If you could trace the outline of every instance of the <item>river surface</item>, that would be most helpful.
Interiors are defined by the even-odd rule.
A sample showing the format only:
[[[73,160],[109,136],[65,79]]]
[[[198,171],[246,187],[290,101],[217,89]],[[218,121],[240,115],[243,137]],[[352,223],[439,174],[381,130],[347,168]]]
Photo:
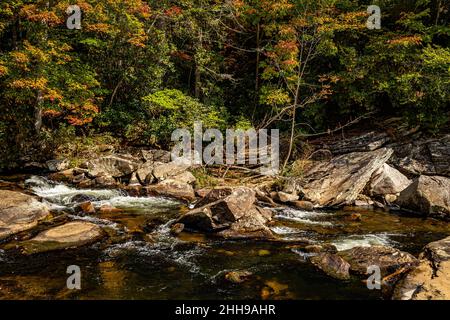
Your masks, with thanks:
[[[110,235],[107,239],[83,248],[24,256],[13,251],[4,250],[0,243],[0,299],[382,299],[381,291],[369,290],[359,278],[353,278],[349,281],[334,280],[316,269],[308,262],[308,254],[292,244],[255,241],[225,241],[203,235],[184,232],[175,237],[170,234],[169,224],[189,208],[176,201],[156,197],[142,198],[130,197],[120,190],[78,190],[65,185],[49,181],[42,177],[32,176],[21,182],[23,186],[49,203],[56,216],[61,215],[67,220],[85,220],[99,225]],[[447,223],[430,219],[402,216],[382,211],[357,211],[362,214],[362,222],[347,221],[345,217],[350,211],[325,211],[309,212],[287,208],[280,208],[275,211],[275,222],[271,229],[282,238],[291,240],[307,238],[319,244],[330,243],[343,250],[358,246],[387,245],[417,255],[425,244],[450,235],[450,230]],[[117,213],[104,213],[80,216],[73,210],[79,195],[91,196],[95,207],[109,204],[124,211]],[[81,290],[66,289],[67,269],[71,264],[81,267]],[[234,270],[246,270],[254,274],[246,282],[235,284],[224,280],[224,274]]]

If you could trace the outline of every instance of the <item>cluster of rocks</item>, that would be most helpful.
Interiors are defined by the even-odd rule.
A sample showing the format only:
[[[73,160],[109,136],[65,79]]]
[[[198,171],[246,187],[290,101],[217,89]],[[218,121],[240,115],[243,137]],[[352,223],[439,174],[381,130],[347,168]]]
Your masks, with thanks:
[[[240,239],[251,238],[261,238],[265,239],[274,237],[272,231],[267,227],[267,223],[272,220],[272,211],[261,207],[256,204],[256,192],[250,188],[242,187],[221,187],[205,191],[206,190],[199,191],[206,194],[201,200],[197,202],[194,208],[180,217],[177,222],[186,228],[195,231],[206,232],[224,238]]]
[[[340,143],[346,147],[338,148],[334,145],[336,155],[328,159],[323,159],[312,161],[306,167],[301,177],[295,177],[288,180],[279,196],[279,200],[283,201],[287,199],[292,202],[296,199],[310,202],[316,207],[340,207],[345,205],[391,207],[398,207],[404,210],[427,216],[450,219],[450,180],[448,171],[450,167],[450,134],[439,139],[398,144],[392,144],[381,148],[379,143],[371,144],[370,151],[345,153],[342,151],[353,150],[348,142]],[[390,141],[381,138],[375,141]]]
[[[195,195],[193,185],[196,180],[192,173],[188,171],[191,163],[180,161],[174,162],[170,161],[170,153],[162,150],[141,150],[139,157],[128,154],[114,154],[87,161],[78,168],[68,169],[60,171],[61,167],[56,165],[54,160],[48,168],[57,171],[49,176],[51,179],[61,181],[68,182],[76,185],[81,188],[112,188],[116,187],[124,189],[132,195],[138,196],[153,195],[172,197],[181,200],[190,202],[195,200]]]
[[[52,218],[50,208],[36,197],[16,191],[0,190],[0,222],[0,241],[10,239],[19,234],[36,228],[38,224]],[[35,237],[21,243],[22,252],[26,254],[76,247],[95,242],[104,236],[102,229],[98,226],[89,222],[80,221],[78,222],[69,222],[59,226],[53,227],[36,235]]]
[[[329,276],[341,280],[348,280],[353,276],[358,276],[367,279],[371,274],[370,266],[379,266],[381,274],[380,284],[386,295],[395,300],[450,300],[450,237],[447,238],[428,244],[423,250],[418,259],[412,255],[394,248],[383,246],[357,247],[347,250],[338,252],[320,251],[310,259],[312,264]]]

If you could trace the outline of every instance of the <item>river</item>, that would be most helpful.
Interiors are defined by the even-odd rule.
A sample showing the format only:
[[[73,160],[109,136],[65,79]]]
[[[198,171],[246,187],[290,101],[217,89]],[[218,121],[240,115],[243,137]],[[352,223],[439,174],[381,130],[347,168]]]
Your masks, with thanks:
[[[417,255],[425,244],[450,235],[447,223],[429,219],[398,215],[382,211],[358,211],[362,216],[362,222],[345,220],[348,211],[319,211],[309,212],[287,208],[276,209],[272,230],[281,237],[294,242],[236,241],[226,241],[200,234],[183,232],[177,236],[170,235],[169,224],[189,208],[180,202],[158,197],[141,198],[131,197],[121,190],[78,190],[66,185],[49,181],[44,177],[32,176],[21,182],[29,190],[40,197],[50,205],[55,215],[65,215],[66,220],[85,220],[99,225],[110,235],[107,239],[83,248],[24,256],[13,251],[4,250],[0,243],[0,299],[383,299],[382,293],[378,290],[368,290],[359,277],[344,282],[328,277],[308,263],[308,254],[295,245],[295,239],[308,239],[320,244],[327,243],[334,244],[339,251],[357,246],[386,245]],[[78,199],[90,197],[96,208],[106,204],[119,208],[123,212],[86,215],[76,215],[74,208]],[[70,290],[66,288],[67,270],[68,265],[79,265],[82,275],[81,290]],[[223,275],[232,270],[246,270],[253,274],[248,281],[237,284],[226,281]]]

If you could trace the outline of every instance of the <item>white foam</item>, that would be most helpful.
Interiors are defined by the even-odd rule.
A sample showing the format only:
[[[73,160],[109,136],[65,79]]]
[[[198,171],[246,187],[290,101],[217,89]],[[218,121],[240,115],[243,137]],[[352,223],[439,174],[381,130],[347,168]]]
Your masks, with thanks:
[[[61,210],[72,204],[73,204],[73,198],[78,195],[86,195],[100,200],[96,201],[93,201],[94,206],[99,207],[105,204],[124,209],[140,208],[142,209],[149,208],[173,206],[179,204],[177,201],[160,197],[133,197],[127,196],[126,192],[116,189],[78,189],[61,184],[55,184],[42,177],[34,176],[24,182],[30,186],[33,192],[47,201],[50,205],[52,209]]]
[[[125,209],[130,208],[140,208],[142,209],[155,206],[165,207],[168,206],[173,206],[179,204],[179,202],[174,200],[169,199],[160,197],[140,197],[122,196],[118,196],[110,199],[106,200],[97,201],[93,202],[94,206],[98,206],[99,207],[106,204],[110,205],[114,207]]]
[[[120,225],[116,223],[106,219],[96,218],[98,217],[86,216],[68,215],[68,217],[74,220],[78,220],[85,221],[93,223],[102,227],[109,227],[117,231],[120,231],[121,229]]]
[[[275,226],[270,228],[273,232],[279,235],[283,235],[296,234],[301,232],[302,231],[294,228],[293,228],[282,226]]]
[[[338,251],[348,250],[358,246],[363,247],[367,247],[380,245],[387,246],[391,246],[397,242],[390,239],[388,234],[382,233],[384,234],[377,234],[355,235],[351,235],[341,239],[331,242],[331,244],[335,245]]]
[[[290,208],[286,208],[278,212],[275,216],[276,219],[292,221],[307,224],[327,226],[332,226],[333,224],[328,221],[318,220],[322,219],[332,216],[328,213],[309,211],[298,210]]]
[[[70,204],[74,196],[79,195],[86,195],[94,197],[101,200],[112,199],[110,198],[122,196],[126,193],[120,190],[110,189],[85,189],[81,190],[74,188],[61,184],[53,184],[44,178],[34,176],[24,182],[29,185],[30,185],[33,192],[37,195],[43,198],[49,202],[59,205],[65,206]]]

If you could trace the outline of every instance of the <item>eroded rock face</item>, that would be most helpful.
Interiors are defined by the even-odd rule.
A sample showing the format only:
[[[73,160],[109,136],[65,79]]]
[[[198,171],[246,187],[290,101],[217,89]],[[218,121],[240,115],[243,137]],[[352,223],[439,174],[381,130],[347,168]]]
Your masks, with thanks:
[[[4,190],[0,190],[0,239],[3,239],[20,232],[36,227],[39,221],[46,218],[50,214],[49,209],[45,204],[37,200],[37,198],[19,192]]]
[[[400,207],[406,209],[427,215],[448,219],[450,218],[450,179],[445,177],[433,176],[420,176],[419,178],[415,179],[411,185],[401,192],[396,202]]]
[[[419,257],[420,261],[419,265],[411,270],[403,279],[398,282],[394,290],[393,299],[400,300],[450,300],[450,236],[445,239],[428,244]]]
[[[407,143],[399,145],[394,147],[395,152],[393,157],[388,161],[403,172],[413,175],[438,175],[450,177],[450,134],[447,135],[433,139],[416,139]]]
[[[339,256],[335,254],[327,253],[320,253],[317,255],[312,257],[311,260],[312,264],[323,271],[330,276],[341,280],[345,280],[350,279],[349,268],[350,270],[350,264]]]
[[[381,246],[373,246],[369,247],[357,247],[347,250],[338,252],[338,255],[350,264],[350,271],[362,275],[366,275],[367,273],[368,267],[374,265],[380,268],[382,277],[389,275],[401,268],[412,268],[418,264],[418,260],[410,254],[391,247]]]
[[[35,237],[24,243],[24,252],[28,254],[70,248],[78,247],[96,242],[105,235],[102,229],[98,226],[92,223],[79,221],[81,222],[70,222],[61,226],[55,227],[40,233]]]
[[[377,170],[389,159],[393,152],[393,149],[383,148],[369,152],[359,152],[347,154],[335,157],[329,161],[321,161],[314,164],[311,168],[307,169],[303,178],[295,179],[288,184],[287,189],[294,190],[303,195],[303,199],[325,207],[339,206],[347,204],[352,204],[363,190],[369,181],[373,173]]]
[[[197,204],[196,208],[190,211],[179,218],[178,222],[183,223],[187,228],[207,232],[211,232],[224,238],[231,238],[235,239],[242,238],[269,238],[273,236],[272,232],[265,224],[271,220],[271,211],[255,206],[256,197],[255,191],[249,188],[243,187],[238,188],[218,188],[214,189],[201,201]]]
[[[370,183],[369,188],[369,192],[371,196],[393,194],[399,193],[408,187],[411,183],[411,181],[399,171],[385,163],[385,164],[373,173]]]

